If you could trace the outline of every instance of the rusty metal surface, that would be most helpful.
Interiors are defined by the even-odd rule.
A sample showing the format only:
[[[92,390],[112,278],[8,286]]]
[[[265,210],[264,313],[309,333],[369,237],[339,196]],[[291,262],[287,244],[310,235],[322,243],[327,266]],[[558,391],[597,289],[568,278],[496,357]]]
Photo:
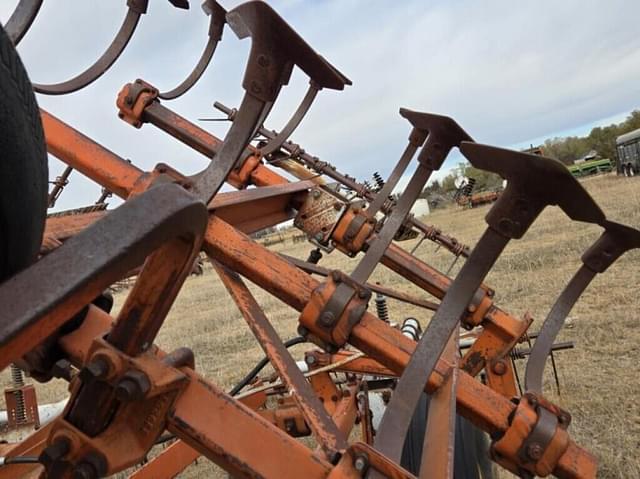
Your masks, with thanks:
[[[54,207],[56,202],[63,190],[65,186],[69,183],[68,179],[74,168],[67,166],[62,174],[55,179],[53,183],[53,187],[49,193],[48,198],[48,208]]]
[[[428,132],[410,121],[412,123],[413,129],[409,137],[409,143],[384,185],[377,193],[375,197],[366,210],[368,216],[374,216],[381,208],[390,195],[418,149],[424,145]],[[406,115],[407,110],[401,107],[400,111],[400,115],[408,119]]]
[[[9,19],[4,26],[4,29],[10,39],[14,45],[18,45],[21,40],[31,26],[37,15],[42,5],[43,0],[20,0],[18,4]]]
[[[458,365],[458,331],[454,331],[449,340],[442,357],[451,364],[451,371],[444,381],[441,387],[432,394],[429,401],[429,409],[422,453],[421,467],[419,475],[420,479],[436,478],[453,479],[454,475],[454,451],[455,447],[456,397],[457,380],[459,372]]]
[[[282,145],[299,125],[306,114],[309,110],[316,96],[319,91],[319,87],[312,81],[303,99],[297,109],[283,128],[276,136],[268,141],[266,145],[260,148],[260,154],[265,157],[280,149]]]
[[[181,231],[191,231],[195,220],[204,216],[204,206],[176,185],[166,185],[155,188],[126,203],[70,240],[62,247],[48,255],[28,269],[6,281],[0,288],[0,300],[5,306],[0,314],[0,355],[3,359],[2,368],[6,367],[11,358],[19,358],[54,332],[111,284],[122,277],[126,272],[142,263],[147,255],[165,241]],[[23,296],[27,291],[31,299],[27,302]]]
[[[282,151],[286,152],[285,158],[290,158],[301,162],[308,167],[335,180],[339,183],[354,191],[359,196],[369,201],[375,201],[377,197],[364,184],[357,182],[355,178],[338,171],[336,167],[305,152],[299,145],[287,140],[282,146]],[[409,216],[408,223],[425,234],[426,238],[444,247],[456,255],[468,256],[469,252],[468,246],[462,244],[457,240],[434,227],[423,223],[414,217]],[[215,102],[213,106],[227,115],[232,122],[237,110],[228,107],[219,102]],[[278,134],[263,127],[257,131],[268,139],[273,139]],[[384,201],[380,208],[386,213],[390,212],[391,203]],[[269,160],[276,166],[281,166],[276,157]],[[194,143],[193,148],[199,149]]]
[[[246,92],[231,127],[227,133],[215,161],[194,177],[195,184],[193,190],[196,195],[206,203],[214,196],[261,126],[272,107],[282,87],[287,84],[294,64],[302,69],[319,88],[343,89],[349,81],[310,47],[273,9],[263,2],[254,1],[243,4],[228,12],[226,18],[229,25],[239,38],[251,37],[252,45],[242,87]]]
[[[331,469],[331,465],[306,447],[275,427],[255,413],[209,383],[201,379],[191,380],[185,391],[177,400],[168,417],[168,429],[196,450],[234,475],[242,477],[286,477],[325,478]],[[256,451],[260,451],[260,456],[269,459],[259,460],[256,456]]]
[[[298,210],[294,223],[295,226],[303,231],[313,240],[325,248],[339,219],[344,212],[347,206],[340,198],[318,185],[315,185],[304,202]]]
[[[99,471],[112,473],[141,460],[167,423],[174,434],[234,475],[254,477],[361,477],[368,471],[388,477],[411,477],[397,465],[405,421],[412,417],[416,397],[426,389],[441,406],[441,414],[432,415],[427,436],[445,438],[425,450],[423,476],[451,477],[452,419],[456,409],[507,447],[503,460],[511,470],[524,464],[530,472],[577,478],[595,475],[595,459],[570,441],[564,427],[551,428],[552,421],[563,422],[562,411],[540,399],[547,413],[527,408],[524,434],[514,426],[524,403],[516,407],[505,395],[515,391],[500,365],[531,322],[518,320],[493,305],[493,291],[481,282],[509,240],[520,238],[546,205],[558,205],[573,219],[602,225],[607,239],[583,257],[585,269],[560,297],[539,343],[541,351],[588,282],[627,249],[640,245],[640,233],[634,230],[623,241],[606,235],[624,228],[609,222],[581,186],[552,160],[476,144],[451,118],[402,110],[414,127],[408,148],[379,192],[306,153],[289,139],[321,88],[342,89],[351,82],[316,53],[266,3],[250,1],[225,15],[217,3],[207,0],[205,6],[213,9],[207,46],[191,75],[166,98],[183,93],[199,79],[210,60],[227,19],[238,38],[252,37],[243,86],[247,93],[223,142],[160,105],[156,88],[139,80],[126,86],[117,100],[122,118],[138,127],[149,121],[213,160],[200,174],[189,179],[166,165],[146,174],[45,112],[41,112],[50,152],[126,200],[125,205],[89,227],[26,271],[19,290],[10,281],[0,286],[0,302],[11,304],[0,316],[0,352],[4,358],[20,356],[43,339],[56,342],[81,371],[72,386],[72,401],[51,436],[81,433],[68,458],[78,474],[86,469],[86,452],[99,453],[110,461]],[[285,403],[269,423],[193,373],[194,357],[188,349],[167,355],[151,345],[200,247],[204,230],[203,249],[226,269],[222,276],[251,327],[323,446],[326,457],[294,441],[273,426],[293,419],[297,433],[309,431],[299,411],[283,417]],[[428,177],[457,145],[475,166],[497,173],[508,180],[506,191],[487,216],[489,227],[454,281],[390,243],[401,231],[419,231],[459,256],[469,254],[464,245],[407,215]],[[345,438],[356,417],[355,389],[340,388],[322,367],[311,378],[314,394],[238,274],[302,312],[300,333],[331,351],[348,343],[361,350],[337,352],[323,368],[345,372],[349,386],[355,383],[352,373],[401,376],[375,443],[384,454],[358,443],[349,447]],[[336,179],[364,201],[319,191],[332,197],[311,222],[298,215],[297,225],[317,241],[351,255],[367,251],[351,278],[335,270],[324,285],[242,234],[276,223],[313,199],[312,182],[291,184],[262,161],[268,163],[295,163]],[[438,310],[418,345],[366,311],[370,293],[364,283],[379,262],[443,300],[440,305],[395,293],[396,298]],[[281,133],[266,130],[263,123],[296,64],[310,77],[312,86]],[[60,94],[96,80],[118,58],[146,7],[147,0],[129,0],[130,10],[115,41],[97,63],[80,76],[51,88]],[[141,275],[111,329],[111,317],[86,306],[128,264],[146,259]],[[476,347],[458,372],[446,343],[460,321],[467,328],[483,326]],[[398,203],[387,198],[420,146],[417,171]],[[257,407],[265,407],[267,394],[282,394],[287,388],[268,384],[246,399]],[[464,371],[476,374],[484,366],[503,379],[482,384]],[[38,296],[31,309],[9,303],[26,290]],[[76,222],[60,221],[59,230],[68,235],[91,222],[88,217]],[[265,187],[229,194],[217,194],[224,180],[240,190],[252,185]],[[83,307],[73,333],[59,327]],[[533,446],[544,448],[538,461],[525,463]],[[209,208],[175,185],[156,185],[171,181],[193,191]],[[377,210],[387,215],[381,228],[375,229]],[[253,148],[256,132],[265,135],[267,142]],[[322,274],[322,267],[297,264],[309,271]],[[51,236],[52,249],[59,246],[62,238]],[[186,8],[190,2],[174,0],[174,6]],[[97,316],[102,323],[100,328],[90,324]],[[99,256],[86,245],[92,239]],[[43,276],[56,285],[43,287]],[[101,368],[99,358],[114,366]]]
[[[354,280],[362,283],[366,281],[379,263],[381,258],[401,226],[415,201],[422,190],[433,170],[421,164],[419,164],[410,181],[397,203],[390,216],[386,218],[385,222],[378,236],[369,244],[369,248],[360,262],[356,267],[351,275]]]
[[[297,308],[302,308],[316,282],[310,281],[304,273],[296,274],[296,270],[273,254],[268,252],[214,218],[212,218],[205,247],[234,268],[238,268],[253,281]],[[458,393],[458,403],[463,413],[487,430],[495,432],[506,429],[506,418],[512,409],[508,402],[502,400],[485,387],[470,379],[465,375],[461,375]],[[354,328],[351,340],[355,344],[397,371],[405,363],[411,350],[392,330],[383,328],[381,322],[365,315],[361,323]],[[570,458],[583,457],[584,452],[574,446],[570,446],[567,455],[563,457],[559,465],[560,475],[568,477],[575,468],[576,462]],[[95,171],[89,168],[89,173],[102,182],[106,180],[119,185],[126,184],[120,176],[104,171]],[[130,176],[137,169],[130,164],[118,171]],[[75,155],[79,154],[71,149],[68,152]]]

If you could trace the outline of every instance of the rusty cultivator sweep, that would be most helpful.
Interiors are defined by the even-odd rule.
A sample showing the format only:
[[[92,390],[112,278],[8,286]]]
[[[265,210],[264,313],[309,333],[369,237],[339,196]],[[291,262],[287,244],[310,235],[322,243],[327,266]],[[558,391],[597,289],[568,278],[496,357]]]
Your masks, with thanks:
[[[125,85],[117,96],[118,117],[136,128],[151,124],[208,159],[202,172],[188,177],[165,163],[145,172],[43,109],[38,110],[31,88],[44,95],[66,95],[87,86],[107,72],[125,49],[149,0],[127,0],[125,20],[112,43],[90,69],[59,85],[30,84],[14,49],[37,15],[42,0],[21,0],[0,35],[0,182],[6,195],[0,205],[0,354],[3,369],[15,364],[41,382],[58,376],[69,380],[70,397],[62,413],[21,442],[0,444],[0,477],[97,478],[124,471],[134,478],[171,478],[202,455],[237,477],[284,478],[492,478],[485,456],[521,477],[595,478],[597,460],[569,437],[571,415],[542,396],[543,369],[564,320],[589,283],[629,249],[640,247],[640,231],[610,221],[569,171],[555,160],[480,144],[450,117],[402,108],[398,112],[406,120],[408,142],[389,178],[373,186],[356,180],[310,154],[289,139],[322,89],[342,90],[352,82],[317,52],[266,3],[251,0],[227,12],[214,0],[203,1],[210,25],[202,57],[183,83],[164,93],[141,78]],[[547,206],[559,206],[570,220],[598,224],[603,234],[582,256],[583,265],[558,297],[526,355],[518,352],[518,344],[530,338],[531,317],[517,318],[497,306],[484,279],[509,241],[520,239]],[[193,352],[185,347],[165,352],[153,343],[196,258],[204,251],[267,357],[229,394],[195,371]],[[438,170],[454,147],[474,166],[506,178],[508,186],[486,216],[487,229],[472,250],[409,214],[431,174]],[[218,139],[167,107],[165,102],[187,93],[207,68],[225,29],[252,44],[242,84],[245,94],[237,109],[216,104],[231,123],[224,139]],[[275,253],[251,239],[250,234],[291,219],[316,248],[307,262]],[[98,183],[104,191],[95,206],[45,220],[47,204],[54,205],[72,170]],[[394,242],[414,232],[465,259],[455,279],[438,271]],[[298,312],[298,338],[284,343],[244,282],[251,281]],[[277,132],[266,127],[268,115],[295,67],[309,77],[308,91],[287,123]],[[434,312],[423,333],[416,321],[406,321],[402,330],[387,322],[383,294]],[[380,263],[439,301],[435,302],[370,283],[370,275]],[[119,313],[113,317],[105,290],[137,268],[139,273]],[[323,252],[335,251],[360,259],[352,272],[328,270],[318,264]],[[45,150],[69,166],[49,194]],[[519,392],[512,359],[528,356],[524,390]],[[302,342],[314,343],[300,365],[286,348]],[[414,170],[408,185],[396,200],[390,195],[405,172]],[[277,381],[255,379],[265,363],[273,365]],[[121,206],[107,210],[104,200],[111,193],[125,200]],[[174,7],[189,8],[188,0],[171,0]],[[219,192],[225,182],[238,191]]]

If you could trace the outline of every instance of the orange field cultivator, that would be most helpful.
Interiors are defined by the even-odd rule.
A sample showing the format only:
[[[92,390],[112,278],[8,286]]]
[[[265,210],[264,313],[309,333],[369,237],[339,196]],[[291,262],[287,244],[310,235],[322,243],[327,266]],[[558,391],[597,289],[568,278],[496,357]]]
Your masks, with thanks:
[[[266,3],[250,1],[227,12],[213,0],[202,4],[210,20],[209,36],[200,61],[184,82],[165,94],[143,79],[125,85],[116,98],[119,117],[137,128],[149,123],[210,160],[202,171],[189,177],[165,163],[145,172],[48,112],[37,109],[29,81],[11,44],[20,42],[43,1],[22,0],[1,34],[0,182],[2,187],[0,255],[0,367],[16,364],[41,382],[56,376],[70,380],[70,398],[61,414],[22,442],[0,444],[0,477],[98,478],[124,471],[136,478],[174,477],[202,454],[236,477],[289,478],[488,478],[493,474],[484,457],[523,477],[595,478],[596,459],[569,436],[570,414],[542,396],[542,370],[565,318],[588,284],[629,249],[640,247],[640,231],[610,221],[566,168],[552,159],[479,144],[450,117],[400,108],[400,115],[407,121],[408,143],[387,181],[372,189],[308,153],[289,139],[322,89],[341,90],[352,82],[313,49]],[[494,304],[494,291],[483,281],[507,244],[522,237],[546,206],[559,206],[570,219],[602,226],[602,235],[582,256],[583,265],[559,295],[528,353],[524,391],[519,393],[512,362],[517,344],[527,339],[531,317],[517,318]],[[196,372],[192,350],[163,351],[153,343],[199,252],[205,252],[274,370],[277,381],[256,380],[260,365],[228,394]],[[486,217],[487,228],[473,249],[409,214],[433,171],[437,171],[455,147],[475,166],[502,176],[508,184]],[[215,137],[162,104],[187,92],[205,71],[225,28],[251,42],[240,107],[233,109],[218,105],[232,123],[223,140]],[[77,91],[104,75],[125,48],[149,2],[129,0],[126,18],[112,44],[91,68],[70,80],[56,85],[32,85],[36,93],[61,95]],[[94,208],[45,220],[47,204],[54,204],[72,169],[102,186],[101,206],[109,191],[126,201],[116,209]],[[291,219],[317,249],[308,262],[278,254],[252,240],[248,235]],[[414,230],[466,261],[453,280],[393,242]],[[402,331],[370,312],[373,291],[434,311],[423,333],[416,323]],[[247,279],[299,312],[298,339],[284,343],[246,285]],[[295,66],[309,77],[309,88],[297,109],[279,133],[266,128],[266,119]],[[368,282],[379,263],[440,301],[433,302]],[[110,316],[111,302],[103,300],[106,288],[142,267],[118,314]],[[322,253],[335,250],[360,260],[351,272],[328,270],[317,264]],[[70,167],[47,199],[46,150]],[[286,347],[303,341],[316,344],[297,364]],[[397,200],[390,196],[402,176],[413,169],[410,181]],[[487,436],[492,444],[470,452],[469,440]],[[181,9],[190,6],[187,0],[170,2]],[[238,191],[220,192],[225,181]],[[159,451],[153,446],[171,441],[171,445]],[[470,331],[461,341],[460,327]]]

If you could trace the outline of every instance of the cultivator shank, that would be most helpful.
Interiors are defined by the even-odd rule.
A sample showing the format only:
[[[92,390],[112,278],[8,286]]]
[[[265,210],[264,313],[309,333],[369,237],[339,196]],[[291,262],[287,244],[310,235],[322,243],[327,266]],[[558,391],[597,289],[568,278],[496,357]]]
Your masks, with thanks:
[[[164,93],[141,78],[124,86],[117,98],[118,117],[137,128],[149,123],[202,154],[209,163],[192,177],[162,163],[147,173],[42,109],[41,114],[48,152],[68,165],[48,199],[53,207],[73,169],[105,188],[101,207],[49,219],[39,261],[0,285],[0,357],[4,368],[15,362],[42,381],[61,375],[70,381],[70,397],[62,414],[23,443],[0,446],[0,454],[8,459],[29,455],[38,458],[30,464],[0,466],[0,478],[39,473],[52,478],[96,478],[127,470],[131,478],[173,477],[202,454],[237,477],[294,478],[452,478],[456,469],[457,425],[464,418],[491,437],[492,460],[522,477],[555,475],[562,478],[595,478],[596,459],[569,438],[570,414],[543,397],[541,372],[565,318],[591,280],[630,249],[640,247],[640,231],[610,221],[573,176],[556,160],[477,144],[452,118],[404,109],[399,112],[410,124],[409,142],[388,179],[371,188],[311,155],[289,139],[322,89],[341,90],[352,82],[317,53],[266,3],[249,1],[228,12],[213,0],[202,4],[210,23],[206,47],[194,70],[180,85]],[[583,256],[583,265],[557,300],[529,353],[524,394],[519,394],[512,362],[534,319],[514,317],[494,304],[494,291],[483,281],[509,242],[523,236],[545,207],[557,204],[571,220],[598,224],[605,233]],[[167,354],[153,343],[199,252],[204,251],[275,371],[274,381],[257,378],[260,367],[228,394],[196,372],[193,352],[185,347]],[[487,228],[473,250],[412,216],[410,212],[432,173],[440,168],[455,147],[476,167],[499,174],[508,181],[506,189],[487,214]],[[161,103],[184,95],[200,78],[212,59],[227,24],[239,39],[250,37],[251,47],[242,85],[244,97],[237,111],[216,103],[232,123],[224,139],[218,139]],[[352,272],[330,270],[317,264],[272,252],[247,235],[291,219],[315,247],[360,258]],[[106,52],[84,73],[56,85],[33,85],[37,93],[67,94],[88,86],[109,70],[129,42],[148,2],[130,0],[123,25]],[[304,365],[297,364],[243,279],[247,279],[297,311],[299,338],[289,344],[311,342],[322,348],[306,351]],[[369,311],[373,291],[435,312],[423,333],[416,327],[410,337]],[[414,230],[466,261],[453,280],[393,242]],[[280,132],[265,128],[266,119],[296,66],[309,78],[309,90]],[[379,263],[436,298],[439,303],[372,283],[370,277]],[[404,461],[405,440],[427,393],[430,402],[417,464]],[[6,27],[15,45],[25,33],[43,2],[22,0]],[[118,314],[112,317],[102,292],[135,269],[139,274]],[[373,391],[383,391],[386,408],[379,425],[371,415]],[[399,198],[391,195],[416,155],[417,167]],[[103,201],[109,191],[126,201],[109,211]],[[459,328],[473,330],[473,341],[463,351]],[[174,442],[136,470],[158,443]],[[294,438],[313,435],[316,450]],[[356,423],[361,429],[359,442],[350,440]],[[238,191],[219,192],[224,182]],[[189,8],[189,1],[175,2],[174,7]]]

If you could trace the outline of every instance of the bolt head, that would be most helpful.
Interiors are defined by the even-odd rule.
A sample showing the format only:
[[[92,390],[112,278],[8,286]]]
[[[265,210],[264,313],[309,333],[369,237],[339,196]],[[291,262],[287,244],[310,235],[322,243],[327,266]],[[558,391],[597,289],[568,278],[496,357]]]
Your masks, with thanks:
[[[262,89],[260,85],[257,81],[253,81],[250,86],[250,89],[252,93],[256,94],[260,94],[262,91]]]
[[[151,386],[149,380],[144,373],[137,371],[129,371],[118,383],[115,389],[116,398],[122,402],[136,401],[142,399],[150,389]]]
[[[309,365],[314,365],[317,361],[316,357],[315,356],[310,354],[305,357],[305,362]]]
[[[333,324],[335,320],[335,315],[331,312],[328,311],[321,314],[320,320],[323,325],[329,326]]]
[[[357,472],[361,473],[361,474],[365,472],[368,466],[368,462],[366,458],[362,456],[357,456],[354,461],[354,468],[355,468]]]
[[[59,437],[50,445],[45,448],[42,452],[39,457],[39,462],[43,464],[46,467],[50,467],[54,463],[63,459],[70,452],[71,445],[69,440],[65,438]]]
[[[84,368],[80,372],[80,378],[82,381],[86,381],[94,379],[100,379],[106,377],[109,371],[109,364],[102,358],[95,358]]]
[[[505,374],[507,370],[507,367],[504,361],[500,360],[493,364],[492,369],[495,374],[500,376]]]
[[[527,451],[528,456],[532,459],[537,461],[538,460],[542,457],[542,453],[543,453],[542,447],[538,444],[532,444],[528,446]]]
[[[257,59],[258,64],[262,67],[267,67],[270,65],[270,61],[269,58],[265,55],[259,55]]]

